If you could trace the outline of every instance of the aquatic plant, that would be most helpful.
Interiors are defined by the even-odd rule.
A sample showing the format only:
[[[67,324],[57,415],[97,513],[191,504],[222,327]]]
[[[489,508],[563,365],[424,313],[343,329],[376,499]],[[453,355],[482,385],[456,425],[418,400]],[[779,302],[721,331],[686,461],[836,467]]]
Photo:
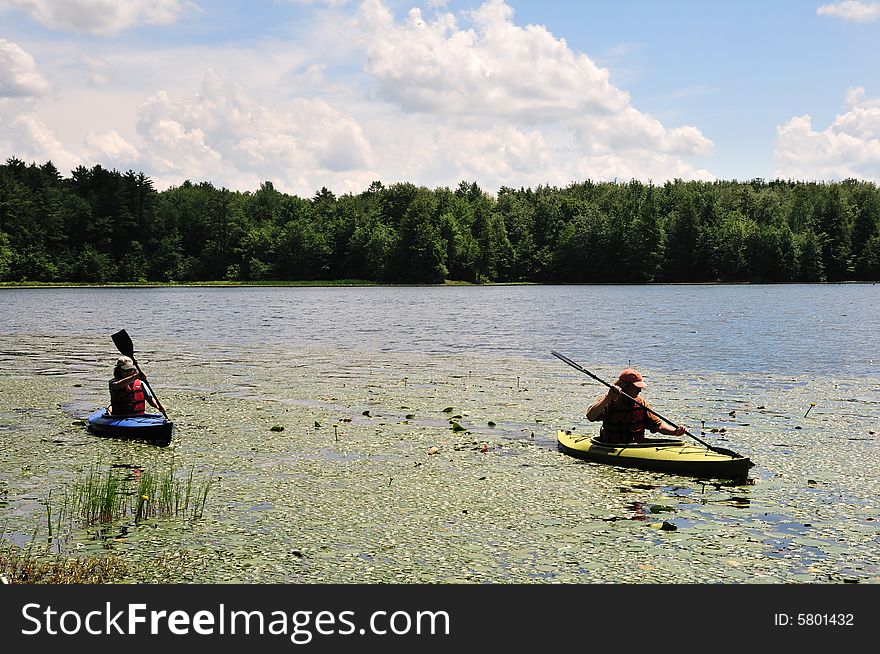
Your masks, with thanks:
[[[127,476],[112,467],[106,470],[102,464],[93,464],[87,472],[75,478],[64,497],[62,504],[56,513],[56,533],[61,533],[62,522],[75,526],[87,527],[111,523],[132,516],[136,523],[148,518],[201,518],[213,480],[212,473],[202,478],[196,478],[195,465],[191,466],[182,479],[172,461],[167,469],[136,468],[136,474]],[[50,540],[52,536],[51,521],[51,503],[47,499],[47,511],[50,523]]]
[[[213,482],[213,475],[209,475],[200,481],[195,479],[195,465],[190,466],[186,479],[181,480],[176,474],[173,465],[170,469],[158,474],[147,469],[141,472],[136,494],[134,514],[136,523],[146,518],[187,517],[198,519],[202,517],[208,494]]]

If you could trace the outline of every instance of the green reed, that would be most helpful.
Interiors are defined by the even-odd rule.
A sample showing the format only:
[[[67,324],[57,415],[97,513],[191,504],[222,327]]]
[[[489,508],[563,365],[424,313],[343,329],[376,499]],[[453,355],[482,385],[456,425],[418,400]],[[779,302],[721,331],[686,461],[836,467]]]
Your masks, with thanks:
[[[76,477],[69,488],[65,491],[60,509],[56,512],[57,522],[57,530],[60,534],[62,518],[85,526],[110,522],[125,515],[127,511],[126,485],[120,474],[112,469],[104,470],[103,466],[95,463],[85,472]],[[52,535],[51,522],[51,492],[46,502],[50,536]]]
[[[61,534],[62,521],[84,527],[106,524],[133,517],[136,523],[146,519],[187,518],[197,519],[202,517],[207,497],[213,482],[212,473],[200,477],[196,476],[195,465],[190,466],[183,479],[173,462],[165,469],[139,468],[124,472],[98,464],[93,465],[89,470],[76,477],[64,495],[62,502],[55,512],[56,526],[55,533]],[[53,536],[51,494],[46,501],[50,540]]]
[[[136,494],[136,504],[134,512],[136,522],[147,518],[186,517],[197,519],[202,517],[208,494],[213,483],[213,475],[209,474],[202,479],[196,479],[195,465],[191,466],[182,480],[172,465],[170,469],[159,474],[145,469],[141,472]]]

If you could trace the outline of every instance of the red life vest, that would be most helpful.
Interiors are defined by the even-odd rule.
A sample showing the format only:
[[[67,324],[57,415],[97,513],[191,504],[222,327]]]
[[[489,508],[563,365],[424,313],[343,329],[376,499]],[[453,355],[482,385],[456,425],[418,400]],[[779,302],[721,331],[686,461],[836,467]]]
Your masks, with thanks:
[[[647,413],[644,405],[639,402],[634,403],[625,398],[621,398],[606,407],[600,432],[600,439],[606,442],[614,443],[643,442],[645,438],[645,428]]]
[[[120,388],[114,393],[111,385],[111,401],[112,413],[116,415],[122,415],[143,414],[145,411],[145,402],[146,398],[143,385],[141,379],[135,379],[132,383]]]

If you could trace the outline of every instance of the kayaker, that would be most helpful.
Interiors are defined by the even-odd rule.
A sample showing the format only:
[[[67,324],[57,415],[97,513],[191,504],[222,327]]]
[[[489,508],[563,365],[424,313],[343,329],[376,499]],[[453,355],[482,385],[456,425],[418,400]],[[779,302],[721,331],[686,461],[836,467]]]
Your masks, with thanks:
[[[648,410],[650,406],[647,401],[637,396],[647,385],[638,371],[632,368],[627,368],[621,372],[616,383],[590,406],[586,414],[587,420],[603,422],[600,432],[600,440],[613,443],[643,442],[645,438],[645,428],[654,433],[681,437],[686,431],[686,426],[673,427]],[[635,402],[624,396],[621,392],[635,399]]]
[[[146,379],[144,373],[138,371],[131,358],[127,357],[121,357],[117,361],[114,371],[114,379],[109,381],[109,386],[111,401],[109,412],[114,415],[141,415],[145,413],[145,404],[148,403],[155,408],[164,412],[162,405],[148,392],[143,383]]]

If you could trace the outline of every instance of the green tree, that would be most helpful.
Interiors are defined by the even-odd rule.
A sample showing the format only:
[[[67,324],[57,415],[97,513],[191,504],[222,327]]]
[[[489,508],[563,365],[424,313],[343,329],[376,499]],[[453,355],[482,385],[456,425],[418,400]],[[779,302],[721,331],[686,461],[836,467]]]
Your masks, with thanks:
[[[92,245],[85,244],[73,264],[72,277],[73,281],[81,282],[100,283],[110,281],[116,277],[117,269],[109,254],[97,251]]]
[[[123,281],[146,281],[149,266],[143,245],[139,241],[133,240],[128,247],[127,253],[119,263],[117,269],[116,278]]]
[[[440,237],[446,248],[446,259],[449,278],[455,280],[473,282],[478,282],[478,271],[480,248],[466,223],[463,227],[453,213],[447,212],[440,216]]]
[[[13,252],[9,244],[9,238],[5,232],[0,231],[0,281],[5,281],[9,280],[12,267]]]
[[[748,245],[752,239],[752,235],[756,230],[756,226],[737,209],[727,214],[722,220],[718,230],[719,235],[718,244],[718,256],[717,269],[720,281],[730,282],[745,281],[750,280]]]
[[[578,283],[612,281],[617,267],[610,269],[605,265],[597,264],[597,260],[607,249],[608,236],[606,218],[594,206],[586,206],[582,214],[577,215],[562,228],[554,254],[553,276],[559,281]]]
[[[298,218],[287,223],[281,232],[279,251],[277,257],[280,276],[284,279],[294,279],[305,280],[326,279],[329,268],[329,264],[332,251],[327,235],[318,228],[312,221],[302,218]]]
[[[853,209],[839,185],[832,185],[823,189],[820,200],[816,207],[815,223],[822,251],[822,261],[828,281],[843,281],[852,273],[851,244],[850,240]]]
[[[448,273],[445,245],[441,237],[440,222],[436,197],[427,188],[420,188],[413,197],[400,222],[398,232],[397,252],[392,265],[393,277],[396,281],[415,283],[438,283],[443,281]]]
[[[750,278],[755,281],[774,282],[791,280],[798,267],[793,239],[787,223],[778,228],[770,224],[762,223],[750,232],[746,242],[749,265],[751,272]]]
[[[867,250],[868,244],[876,235],[880,234],[880,191],[872,184],[860,184],[854,192],[852,196],[855,207],[855,216],[852,231],[852,257],[854,264],[854,278],[865,280],[874,278],[871,274],[873,254]]]
[[[796,280],[804,282],[822,282],[826,281],[823,259],[821,240],[811,229],[797,235],[795,239],[797,258],[797,269]]]
[[[349,251],[352,262],[353,269],[358,271],[357,277],[375,281],[391,281],[391,260],[398,248],[398,237],[395,230],[381,221],[377,215],[368,215],[358,223],[350,240]]]
[[[623,267],[623,281],[640,283],[653,281],[664,257],[665,248],[658,214],[659,210],[653,188],[644,188],[630,184],[631,192],[639,194],[637,207],[634,213],[635,217],[629,225],[625,225],[626,233],[621,236],[624,240]]]
[[[266,280],[275,277],[281,279],[285,278],[280,261],[281,256],[279,252],[283,247],[282,229],[275,226],[268,220],[264,220],[250,229],[239,241],[235,253],[235,262],[227,266],[226,277],[248,281]],[[278,262],[278,271],[273,273],[273,265]]]
[[[859,268],[860,276],[863,280],[870,281],[880,281],[880,235],[873,235],[867,242],[862,249],[859,261]]]

